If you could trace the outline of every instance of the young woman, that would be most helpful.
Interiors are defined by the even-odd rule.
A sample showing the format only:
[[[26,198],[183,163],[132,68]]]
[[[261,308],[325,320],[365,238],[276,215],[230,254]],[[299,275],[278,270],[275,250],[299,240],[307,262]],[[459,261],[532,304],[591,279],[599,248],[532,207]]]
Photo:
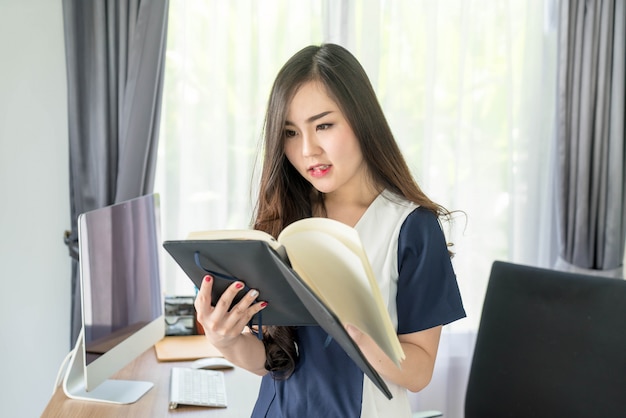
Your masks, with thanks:
[[[231,302],[244,286],[241,282],[234,282],[212,308],[211,301],[212,277],[206,276],[195,302],[199,321],[209,341],[234,363],[263,377],[253,417],[410,417],[407,389],[414,392],[423,389],[431,379],[442,326],[465,316],[459,291],[440,221],[451,217],[446,209],[430,200],[415,182],[395,141],[366,73],[353,55],[339,45],[308,46],[295,54],[278,73],[269,98],[264,131],[264,159],[254,227],[276,236],[290,223],[306,217],[329,217],[356,228],[364,245],[406,357],[399,369],[367,335],[347,323],[347,329],[371,364],[386,381],[393,395],[391,401],[386,398],[332,339],[319,327],[266,327],[261,342],[246,325],[250,318],[266,306],[266,302],[254,302],[259,293],[253,290],[229,311]]]

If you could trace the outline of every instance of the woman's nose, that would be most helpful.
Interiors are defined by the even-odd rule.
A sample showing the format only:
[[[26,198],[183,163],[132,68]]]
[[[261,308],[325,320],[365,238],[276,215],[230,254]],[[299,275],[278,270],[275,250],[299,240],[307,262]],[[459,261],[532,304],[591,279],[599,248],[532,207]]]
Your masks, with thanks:
[[[307,132],[302,134],[302,152],[303,156],[310,156],[317,155],[321,152],[321,148],[318,142],[315,134]]]

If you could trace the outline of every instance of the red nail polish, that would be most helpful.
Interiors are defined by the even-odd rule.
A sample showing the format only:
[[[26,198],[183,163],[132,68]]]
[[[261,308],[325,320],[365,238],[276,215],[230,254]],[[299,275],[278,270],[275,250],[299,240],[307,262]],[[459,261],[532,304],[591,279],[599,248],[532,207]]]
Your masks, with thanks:
[[[266,307],[268,303],[266,302],[262,302],[261,305],[262,308]]]
[[[206,282],[210,282],[211,281],[211,277],[210,275],[206,275],[204,278]]]
[[[241,283],[237,283],[235,287],[238,289],[240,289],[244,287],[245,286]]]

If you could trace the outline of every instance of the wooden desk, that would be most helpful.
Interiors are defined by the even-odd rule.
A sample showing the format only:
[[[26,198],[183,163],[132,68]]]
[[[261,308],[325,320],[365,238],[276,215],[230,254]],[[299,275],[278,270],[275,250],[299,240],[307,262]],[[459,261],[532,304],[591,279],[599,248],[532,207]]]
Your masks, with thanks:
[[[150,381],[154,383],[154,387],[135,403],[123,405],[83,401],[66,398],[62,386],[58,387],[41,416],[42,418],[61,417],[85,417],[92,418],[107,417],[151,418],[166,417],[204,417],[217,418],[224,417],[234,418],[250,417],[257,396],[261,378],[243,369],[226,370],[225,374],[228,404],[228,408],[212,408],[185,406],[180,406],[173,411],[168,408],[170,368],[174,366],[189,366],[190,362],[158,362],[153,348],[151,348],[112,377],[119,379]]]

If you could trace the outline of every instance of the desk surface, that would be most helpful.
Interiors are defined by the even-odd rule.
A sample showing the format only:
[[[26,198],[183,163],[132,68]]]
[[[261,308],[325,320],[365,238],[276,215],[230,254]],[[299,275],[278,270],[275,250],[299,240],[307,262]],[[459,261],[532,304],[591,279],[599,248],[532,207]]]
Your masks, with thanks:
[[[55,417],[87,417],[92,418],[107,417],[148,417],[152,418],[165,417],[186,417],[190,416],[217,417],[245,417],[250,415],[257,397],[260,377],[242,369],[226,370],[225,373],[228,404],[228,408],[212,408],[185,406],[180,406],[173,411],[168,408],[170,368],[176,366],[189,366],[190,362],[158,362],[153,348],[151,348],[112,377],[119,379],[151,381],[155,386],[133,404],[121,405],[76,400],[67,398],[61,385],[58,387],[41,416],[42,418]]]

